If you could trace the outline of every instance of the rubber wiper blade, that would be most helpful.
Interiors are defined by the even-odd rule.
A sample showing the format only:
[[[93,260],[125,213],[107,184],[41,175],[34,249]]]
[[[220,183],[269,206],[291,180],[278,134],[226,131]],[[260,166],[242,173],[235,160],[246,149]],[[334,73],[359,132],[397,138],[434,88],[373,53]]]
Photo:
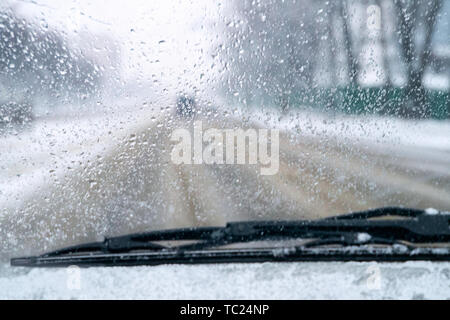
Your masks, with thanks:
[[[393,207],[387,207],[317,220],[277,221],[259,221],[237,222],[228,223],[226,227],[221,231],[223,236],[210,239],[190,245],[181,246],[185,249],[202,249],[241,242],[247,242],[269,240],[302,239],[317,239],[321,240],[340,239],[340,243],[350,245],[357,245],[370,242],[376,243],[392,244],[402,242],[429,244],[434,243],[450,243],[450,230],[449,226],[450,212],[438,212],[434,214],[430,214],[423,210]],[[389,219],[371,220],[379,217],[389,217]],[[392,219],[393,216],[398,216],[402,219]]]
[[[420,209],[407,208],[399,207],[383,207],[359,212],[357,212],[324,218],[329,220],[332,219],[336,220],[351,219],[367,219],[379,217],[386,217],[393,216],[414,218],[427,212]]]
[[[11,264],[18,266],[66,266],[74,263],[85,266],[100,265],[130,265],[170,263],[205,263],[205,261],[220,262],[230,261],[252,262],[255,252],[251,249],[230,250],[218,248],[226,245],[269,240],[290,240],[294,239],[309,240],[301,248],[297,248],[293,257],[296,261],[307,257],[319,259],[324,254],[331,258],[326,253],[329,248],[323,249],[318,256],[306,251],[325,245],[338,244],[344,247],[357,246],[361,247],[373,244],[393,245],[405,242],[413,244],[450,243],[450,213],[403,208],[388,207],[317,220],[271,221],[254,221],[232,222],[223,227],[200,227],[153,231],[108,238],[101,242],[88,243],[61,249],[40,256],[11,259]],[[450,260],[449,248],[441,248],[441,251],[431,250],[422,255],[416,255],[419,248],[408,247],[412,261],[420,257],[429,259]],[[166,246],[156,243],[160,241],[183,241],[185,240],[195,241],[194,243],[172,246]],[[379,260],[384,259],[380,252],[375,255],[372,247],[364,257]],[[390,256],[386,253],[385,258],[393,259],[403,257],[401,261],[407,260],[408,254],[403,251],[398,255]],[[338,260],[351,259],[352,254],[330,254]],[[270,257],[271,253],[265,252],[260,257]],[[393,219],[392,216],[399,216],[401,219]],[[371,219],[384,217],[389,219]],[[273,260],[279,259],[272,255]],[[237,255],[232,258],[231,253]],[[225,250],[229,253],[224,255]]]
[[[185,228],[153,231],[144,233],[138,233],[114,237],[107,237],[101,242],[95,242],[77,245],[56,250],[42,255],[46,257],[65,255],[69,254],[90,253],[100,252],[103,253],[122,253],[137,250],[160,250],[168,249],[170,248],[154,242],[168,240],[168,241],[191,240],[211,239],[213,233],[223,228],[219,227],[199,227],[197,228]]]

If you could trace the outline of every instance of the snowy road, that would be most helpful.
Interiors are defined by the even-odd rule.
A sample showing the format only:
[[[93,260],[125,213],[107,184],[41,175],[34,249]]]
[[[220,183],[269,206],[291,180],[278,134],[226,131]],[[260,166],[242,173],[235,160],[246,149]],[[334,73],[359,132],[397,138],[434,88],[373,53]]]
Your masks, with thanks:
[[[1,167],[0,198],[0,232],[1,258],[7,258],[13,255],[33,254],[63,246],[86,241],[100,240],[104,236],[154,229],[188,226],[221,225],[230,220],[316,218],[375,207],[395,205],[422,208],[432,207],[450,211],[450,141],[445,141],[450,135],[449,123],[440,123],[427,126],[430,140],[416,138],[412,144],[402,135],[415,135],[422,124],[411,125],[409,129],[399,133],[402,124],[394,121],[389,130],[377,127],[382,122],[373,120],[341,119],[329,120],[305,116],[295,124],[281,120],[274,123],[255,116],[242,115],[224,116],[199,116],[196,120],[203,120],[204,129],[209,127],[220,128],[276,126],[280,127],[280,166],[278,175],[262,176],[257,165],[174,165],[170,159],[171,147],[170,136],[174,128],[190,127],[191,122],[167,115],[155,118],[153,113],[142,111],[111,117],[93,116],[81,119],[59,121],[55,119],[36,123],[30,132],[0,138]],[[362,127],[365,134],[358,132]]]

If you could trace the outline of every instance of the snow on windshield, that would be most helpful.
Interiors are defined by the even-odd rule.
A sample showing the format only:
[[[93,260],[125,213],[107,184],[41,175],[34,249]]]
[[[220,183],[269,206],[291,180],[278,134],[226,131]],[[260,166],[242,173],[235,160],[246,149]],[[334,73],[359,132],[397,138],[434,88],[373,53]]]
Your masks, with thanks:
[[[383,206],[450,209],[450,129],[449,114],[450,62],[449,23],[450,1],[409,2],[392,0],[364,1],[285,1],[275,4],[273,0],[212,2],[208,1],[64,1],[3,1],[0,16],[0,258],[39,253],[68,245],[131,232],[189,226],[222,225],[228,221],[260,219],[312,219]]]

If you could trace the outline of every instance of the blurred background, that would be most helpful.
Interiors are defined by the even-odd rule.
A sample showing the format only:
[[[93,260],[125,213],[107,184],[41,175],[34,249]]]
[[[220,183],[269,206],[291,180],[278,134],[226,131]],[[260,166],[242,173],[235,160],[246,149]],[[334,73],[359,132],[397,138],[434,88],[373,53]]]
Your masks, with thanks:
[[[256,99],[267,99],[274,102],[283,110],[301,105],[322,110],[337,112],[392,115],[402,117],[426,118],[430,117],[444,119],[449,117],[450,36],[449,21],[450,2],[445,0],[439,1],[364,0],[344,1],[284,1],[277,3],[270,1],[243,1],[236,1],[234,10],[240,15],[229,28],[232,46],[227,46],[230,69],[234,70],[228,84],[249,104]]]
[[[252,105],[270,105],[284,111],[291,108],[308,108],[321,111],[357,114],[379,114],[410,118],[426,118],[445,119],[449,117],[450,57],[450,1],[354,0],[326,1],[292,0],[229,1],[225,3],[204,1],[132,1],[126,6],[118,1],[23,1],[3,1],[0,20],[0,96],[3,127],[9,120],[18,122],[30,120],[34,115],[53,111],[62,105],[78,105],[96,102],[100,105],[113,95],[155,99],[183,92],[215,100],[222,98],[229,104],[245,106]],[[22,115],[13,115],[22,109]]]

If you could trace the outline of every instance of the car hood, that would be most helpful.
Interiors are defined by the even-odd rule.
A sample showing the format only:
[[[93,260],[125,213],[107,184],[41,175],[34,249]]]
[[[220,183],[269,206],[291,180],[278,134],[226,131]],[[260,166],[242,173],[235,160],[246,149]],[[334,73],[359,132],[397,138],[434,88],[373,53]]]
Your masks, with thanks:
[[[450,299],[450,262],[420,262],[392,263],[351,262],[273,263],[198,265],[165,265],[153,267],[120,267],[79,269],[75,267],[56,269],[38,269],[16,268],[5,265],[0,266],[0,299],[7,299]]]

